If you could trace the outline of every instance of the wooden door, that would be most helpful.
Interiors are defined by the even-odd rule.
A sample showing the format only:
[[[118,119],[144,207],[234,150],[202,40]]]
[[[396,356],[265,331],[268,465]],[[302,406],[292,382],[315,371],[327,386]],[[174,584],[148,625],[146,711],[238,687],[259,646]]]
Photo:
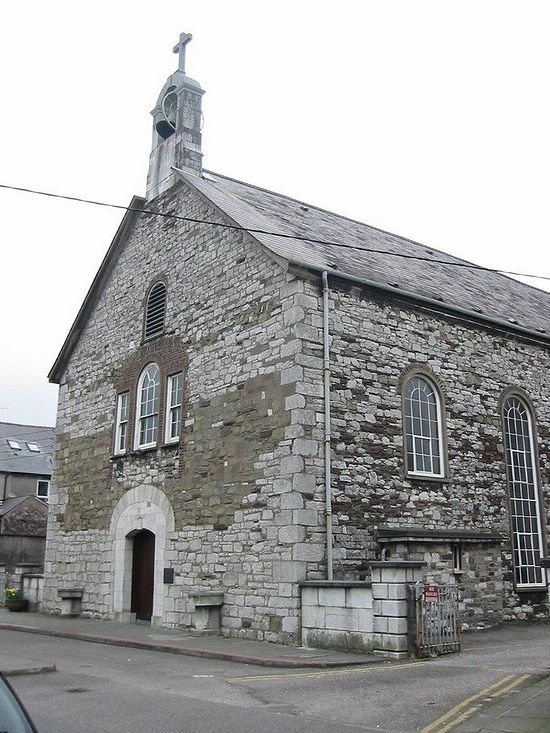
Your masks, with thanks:
[[[153,608],[154,568],[155,546],[155,535],[148,530],[143,529],[137,532],[133,538],[132,584],[131,603],[131,611],[136,614],[136,620],[151,620]]]

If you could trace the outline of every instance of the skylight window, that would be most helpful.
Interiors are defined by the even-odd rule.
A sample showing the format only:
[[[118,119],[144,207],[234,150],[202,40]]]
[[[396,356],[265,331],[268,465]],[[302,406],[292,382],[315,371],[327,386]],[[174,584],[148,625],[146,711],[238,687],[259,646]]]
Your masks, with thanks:
[[[29,451],[37,453],[41,452],[40,448],[39,447],[36,443],[31,442],[27,442],[27,446],[29,450]]]
[[[21,445],[15,440],[11,439],[7,439],[7,440],[9,447],[15,450],[21,450]]]

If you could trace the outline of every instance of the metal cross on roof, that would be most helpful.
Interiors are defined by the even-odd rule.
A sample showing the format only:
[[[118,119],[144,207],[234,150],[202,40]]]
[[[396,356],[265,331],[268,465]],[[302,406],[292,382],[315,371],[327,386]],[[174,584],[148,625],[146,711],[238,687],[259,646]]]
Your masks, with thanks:
[[[172,51],[179,54],[179,70],[185,74],[185,58],[186,46],[192,39],[192,34],[181,33],[178,42]]]

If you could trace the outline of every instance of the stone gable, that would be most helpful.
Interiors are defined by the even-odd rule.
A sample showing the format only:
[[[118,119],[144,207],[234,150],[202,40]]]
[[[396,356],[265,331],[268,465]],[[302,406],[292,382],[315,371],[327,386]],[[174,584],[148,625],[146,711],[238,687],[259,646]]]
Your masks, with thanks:
[[[55,611],[58,584],[76,582],[83,572],[90,581],[83,601],[86,614],[113,615],[112,516],[127,493],[138,487],[161,489],[173,512],[174,531],[167,534],[164,562],[175,569],[174,585],[163,588],[161,623],[188,626],[192,618],[191,591],[226,589],[224,626],[229,632],[253,638],[294,641],[298,630],[298,587],[288,582],[322,570],[324,556],[322,518],[322,437],[316,412],[322,407],[319,296],[304,293],[305,284],[273,261],[258,244],[243,233],[143,216],[135,223],[67,365],[61,384],[48,549],[45,607]],[[140,371],[153,360],[159,365],[163,390],[166,376],[180,369],[184,372],[183,433],[179,443],[113,457],[116,394],[124,390],[130,393],[130,433],[135,412],[135,390]],[[166,336],[141,344],[145,293],[156,276],[167,284]],[[194,219],[220,219],[220,215],[196,193],[181,186],[153,202],[162,211],[184,211]]]

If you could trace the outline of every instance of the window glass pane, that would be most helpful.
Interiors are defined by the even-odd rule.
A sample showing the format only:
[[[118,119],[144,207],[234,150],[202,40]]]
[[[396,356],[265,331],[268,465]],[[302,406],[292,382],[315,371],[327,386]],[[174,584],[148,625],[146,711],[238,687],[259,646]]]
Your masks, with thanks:
[[[123,422],[128,419],[128,393],[120,395],[120,420]]]
[[[118,448],[120,451],[124,451],[126,446],[126,431],[127,427],[126,423],[122,423],[119,428],[119,437]]]
[[[115,444],[115,453],[123,453],[126,449],[127,429],[129,400],[129,393],[123,393],[118,395],[117,402],[117,418]]]
[[[181,407],[172,408],[171,415],[170,437],[175,438],[179,437],[180,431],[180,413]]]
[[[541,555],[541,535],[537,477],[533,469],[534,457],[531,435],[530,416],[523,402],[518,397],[509,397],[504,406],[504,437],[510,497],[511,524],[514,549],[513,555],[517,583],[521,585],[543,585],[543,571],[538,562]]]
[[[168,378],[168,385],[165,436],[165,440],[176,440],[179,438],[181,429],[181,407],[183,395],[183,374],[179,373]]]
[[[410,379],[405,386],[404,397],[405,413],[404,417],[405,433],[405,443],[407,455],[407,467],[409,471],[441,476],[442,469],[440,456],[439,403],[434,389],[430,383],[424,378],[418,376]]]
[[[141,385],[139,399],[139,441],[138,446],[154,444],[157,439],[158,418],[160,394],[160,370],[156,364],[152,364],[147,367],[140,380]]]
[[[50,482],[47,480],[38,480],[37,485],[37,496],[42,499],[47,500],[49,496],[49,490]]]

